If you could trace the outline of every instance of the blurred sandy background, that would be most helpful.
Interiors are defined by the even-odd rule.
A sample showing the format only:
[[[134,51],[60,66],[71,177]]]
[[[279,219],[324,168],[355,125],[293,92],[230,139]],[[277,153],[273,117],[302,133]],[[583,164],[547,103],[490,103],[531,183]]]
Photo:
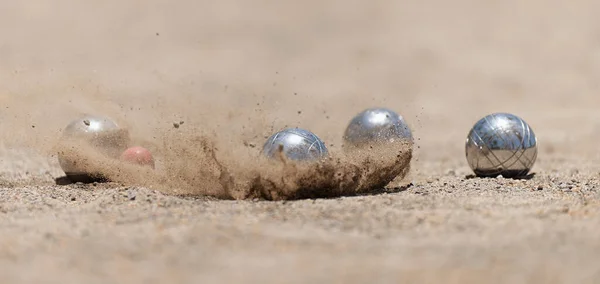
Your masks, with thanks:
[[[6,143],[1,161],[4,188],[0,190],[0,277],[4,282],[69,283],[215,283],[219,282],[304,283],[426,282],[435,283],[594,283],[599,279],[598,258],[598,140],[600,136],[600,21],[597,1],[351,1],[232,1],[113,1],[0,1],[0,129]],[[51,179],[62,175],[51,152],[62,127],[76,116],[85,112],[107,114],[129,126],[135,138],[155,148],[161,144],[161,136],[176,120],[215,133],[225,149],[250,141],[261,146],[265,136],[286,125],[309,128],[337,149],[347,122],[356,113],[370,106],[386,106],[404,115],[418,138],[412,173],[405,181],[415,184],[406,191],[386,195],[294,202],[220,201],[171,197],[143,188],[102,185],[57,187]],[[464,157],[464,140],[471,125],[486,114],[499,111],[516,113],[530,123],[538,137],[540,149],[535,178],[527,181],[464,179],[470,173]]]

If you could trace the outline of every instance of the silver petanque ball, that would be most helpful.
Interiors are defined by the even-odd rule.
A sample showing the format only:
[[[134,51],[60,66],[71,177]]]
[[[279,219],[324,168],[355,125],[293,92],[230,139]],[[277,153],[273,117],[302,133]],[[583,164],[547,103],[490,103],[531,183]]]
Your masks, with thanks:
[[[281,147],[282,152],[288,159],[298,161],[311,161],[320,159],[325,157],[329,154],[326,146],[322,140],[310,131],[298,128],[288,128],[273,134],[266,142],[263,147],[263,154],[267,157],[273,159],[277,159],[280,148]]]
[[[391,142],[404,140],[412,142],[413,139],[411,130],[402,116],[391,110],[384,108],[371,108],[365,110],[354,117],[350,122],[345,131],[344,138],[345,144],[355,146],[360,146],[372,143]]]
[[[110,119],[105,117],[90,115],[86,115],[73,121],[67,125],[63,131],[60,143],[69,151],[59,151],[58,156],[59,164],[67,176],[76,178],[81,177],[85,177],[92,173],[88,173],[85,168],[82,168],[78,162],[78,157],[85,156],[87,151],[93,151],[111,158],[118,158],[121,153],[126,149],[129,143],[129,134],[127,130],[120,127],[117,123]]]
[[[488,177],[492,177],[500,175],[504,177],[521,177],[527,175],[535,163],[537,156],[537,140],[533,131],[529,125],[522,119],[514,115],[506,113],[495,113],[487,116],[478,121],[473,127],[469,133],[466,142],[466,157],[470,167],[474,171],[477,176]]]

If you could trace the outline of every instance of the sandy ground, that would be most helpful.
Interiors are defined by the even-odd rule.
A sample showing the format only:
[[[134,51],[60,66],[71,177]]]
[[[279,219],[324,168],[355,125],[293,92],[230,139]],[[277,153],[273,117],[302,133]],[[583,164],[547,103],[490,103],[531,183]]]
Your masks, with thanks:
[[[0,114],[3,143],[0,160],[0,283],[540,283],[599,283],[600,198],[599,194],[600,84],[600,21],[597,1],[478,1],[472,0],[376,1],[333,0],[309,1],[159,1],[113,1],[0,1]],[[298,201],[225,201],[204,197],[176,197],[133,184],[54,185],[54,179],[62,175],[52,148],[66,123],[84,112],[103,113],[125,123],[139,142],[157,152],[174,120],[216,135],[223,151],[250,142],[260,145],[272,131],[288,125],[310,128],[337,151],[346,124],[355,113],[369,106],[385,106],[397,110],[409,121],[417,140],[411,175],[390,185],[388,194]],[[463,145],[470,127],[482,116],[495,111],[513,112],[529,122],[537,135],[540,149],[532,180],[470,178]]]

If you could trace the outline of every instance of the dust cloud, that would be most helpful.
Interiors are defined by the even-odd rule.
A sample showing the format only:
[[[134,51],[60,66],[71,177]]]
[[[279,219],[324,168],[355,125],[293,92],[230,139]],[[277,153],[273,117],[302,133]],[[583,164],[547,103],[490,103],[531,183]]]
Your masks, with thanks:
[[[241,1],[168,3],[153,0],[142,3],[125,3],[121,1],[85,2],[66,0],[51,5],[43,1],[0,3],[0,21],[5,43],[0,48],[0,130],[5,147],[27,148],[55,162],[59,151],[72,156],[91,170],[98,171],[118,182],[130,185],[142,185],[181,195],[205,195],[237,199],[249,198],[286,199],[319,196],[335,196],[365,192],[382,187],[394,177],[402,178],[412,155],[411,146],[401,145],[367,152],[345,153],[340,148],[343,131],[351,117],[365,108],[384,106],[413,118],[420,109],[418,81],[430,66],[420,62],[421,47],[390,44],[389,32],[398,30],[382,16],[392,11],[387,6],[358,1],[335,1],[320,7],[318,13],[302,3],[271,3],[267,11],[253,3]],[[73,149],[58,147],[61,131],[69,122],[85,114],[107,116],[129,130],[132,145],[147,147],[154,155],[157,164],[155,171],[124,164],[117,160],[107,159],[80,145]],[[315,165],[297,165],[288,161],[269,162],[260,158],[260,148],[269,135],[286,127],[301,127],[312,131],[328,144],[332,157]],[[402,53],[390,64],[390,54]],[[419,124],[417,119],[411,119],[410,123]]]
[[[165,131],[162,135],[162,145],[151,146],[162,168],[155,170],[146,167],[128,164],[106,156],[88,145],[79,141],[61,141],[55,149],[68,159],[77,161],[79,168],[103,178],[128,185],[139,185],[157,189],[167,193],[176,195],[211,196],[223,199],[253,199],[282,200],[331,197],[362,194],[380,190],[394,179],[401,179],[409,172],[412,155],[411,143],[405,142],[397,142],[385,145],[375,145],[365,148],[352,148],[331,153],[330,157],[316,162],[298,162],[289,160],[282,154],[275,160],[266,159],[260,155],[260,147],[248,144],[233,148],[218,147],[218,138],[198,134],[200,131],[176,122],[173,128]]]

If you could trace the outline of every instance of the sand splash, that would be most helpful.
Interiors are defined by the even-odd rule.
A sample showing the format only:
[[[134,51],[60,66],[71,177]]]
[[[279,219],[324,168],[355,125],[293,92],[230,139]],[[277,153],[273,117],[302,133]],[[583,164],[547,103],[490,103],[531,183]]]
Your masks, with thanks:
[[[82,144],[60,144],[57,150],[72,159],[79,160],[79,166],[90,172],[101,173],[110,180],[129,185],[139,185],[154,188],[170,194],[180,195],[211,196],[223,199],[250,199],[283,200],[345,196],[366,193],[381,189],[395,179],[401,179],[409,172],[412,149],[410,143],[402,142],[337,152],[332,152],[330,157],[318,162],[300,163],[286,159],[282,154],[277,160],[269,160],[261,156],[258,147],[219,148],[212,137],[193,134],[197,132],[174,129],[166,134],[162,145],[156,145],[152,147],[157,159],[161,160],[162,168],[156,170],[129,164],[109,158]]]

